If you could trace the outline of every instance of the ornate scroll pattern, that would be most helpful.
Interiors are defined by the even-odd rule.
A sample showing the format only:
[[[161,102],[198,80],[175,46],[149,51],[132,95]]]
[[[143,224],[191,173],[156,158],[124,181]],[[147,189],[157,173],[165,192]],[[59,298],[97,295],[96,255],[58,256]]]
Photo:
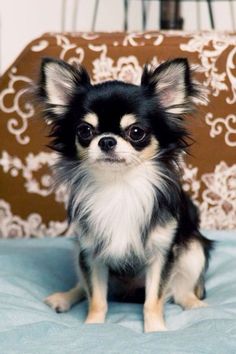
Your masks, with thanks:
[[[140,46],[145,46],[145,42],[144,39],[150,40],[151,38],[152,42],[152,45],[157,46],[161,45],[164,39],[164,35],[160,33],[146,33],[141,32],[137,33],[129,33],[124,37],[123,42],[122,41],[123,46],[131,46],[135,47]]]
[[[56,42],[57,46],[61,48],[61,50],[59,56],[60,59],[65,60],[70,64],[73,65],[81,64],[83,62],[84,58],[84,49],[80,47],[75,43],[72,43],[67,36],[61,34],[57,34],[56,37]]]
[[[4,173],[9,173],[11,177],[17,177],[22,176],[25,182],[24,186],[28,194],[29,193],[33,193],[41,196],[42,197],[46,197],[50,195],[54,192],[55,193],[55,200],[62,203],[66,204],[67,200],[66,194],[66,190],[65,186],[57,187],[54,191],[53,184],[53,179],[51,174],[48,170],[48,173],[39,173],[46,168],[45,166],[50,168],[55,162],[57,158],[57,154],[55,153],[40,152],[40,153],[36,155],[30,152],[26,157],[24,163],[20,158],[16,156],[10,156],[7,151],[2,151],[2,154],[0,156],[0,165]]]
[[[88,46],[90,50],[91,50],[100,54],[99,58],[95,59],[93,62],[93,81],[94,83],[98,83],[104,81],[111,80],[113,79],[112,72],[114,60],[112,58],[108,57],[107,56],[107,51],[108,49],[106,44],[99,45],[89,44]]]
[[[227,99],[229,104],[235,103],[235,94],[236,86],[235,77],[231,70],[235,67],[233,63],[233,58],[235,54],[236,36],[211,32],[207,32],[205,33],[197,33],[189,40],[187,44],[180,44],[180,49],[186,52],[198,53],[199,58],[201,63],[201,66],[204,70],[205,78],[204,85],[210,88],[212,92],[213,96],[219,96],[221,91],[232,91],[233,99],[229,97]],[[230,51],[227,55],[227,59],[225,62],[225,68],[219,72],[219,66],[216,64],[225,51]],[[226,75],[229,81],[229,85],[227,85],[226,80]]]
[[[206,173],[199,177],[199,172],[198,168],[184,163],[183,166],[184,173],[183,178],[183,186],[184,190],[191,194],[194,201],[200,209],[201,215],[201,227],[207,229],[236,229],[236,164],[229,166],[222,160],[211,173]]]
[[[119,57],[115,65],[113,59],[107,56],[107,46],[105,45],[98,46],[90,45],[90,49],[97,52],[100,52],[100,56],[93,61],[93,71],[94,83],[97,83],[108,80],[119,80],[135,84],[139,84],[141,78],[142,68],[136,56]]]
[[[47,40],[39,40],[39,42],[38,43],[31,46],[31,50],[34,52],[39,52],[44,50],[48,47],[49,43]]]
[[[233,73],[233,69],[235,73],[236,66],[234,63],[236,60],[236,39],[235,42],[235,46],[229,54],[227,60],[226,70],[228,78],[231,84],[232,95],[231,99],[230,97],[225,98],[228,104],[232,104],[236,103],[236,77]]]
[[[198,200],[200,191],[201,183],[198,179],[198,172],[199,172],[197,167],[193,167],[191,164],[187,165],[184,161],[182,163],[183,173],[184,171],[182,179],[183,187],[184,191],[191,195],[193,200],[198,204]]]
[[[50,166],[53,164],[53,160],[55,160],[55,154],[51,153],[40,152],[37,156],[30,152],[25,159],[25,163],[19,158],[15,156],[10,156],[7,151],[3,151],[0,160],[0,165],[2,168],[4,173],[9,173],[12,177],[16,177],[21,176],[25,181],[24,186],[28,194],[29,193],[34,193],[39,195],[43,197],[46,197],[52,193],[52,176],[48,174],[44,174],[39,177],[34,176],[34,172],[39,172],[45,165]]]
[[[212,112],[208,112],[205,119],[206,124],[210,126],[209,134],[213,138],[225,132],[224,137],[225,142],[228,146],[235,147],[236,145],[236,120],[235,111],[236,97],[236,35],[232,35],[215,33],[200,33],[194,35],[188,42],[187,44],[180,44],[181,50],[198,54],[205,78],[204,85],[209,88],[208,98],[210,94],[214,97],[219,97],[222,92],[226,95],[225,101],[232,106],[232,113],[225,116],[226,117],[213,118],[214,116]],[[219,60],[223,58],[224,57],[223,66],[219,64]]]
[[[201,178],[205,188],[202,193],[202,202],[200,207],[202,222],[203,227],[210,229],[210,228],[223,229],[236,229],[236,164],[229,166],[223,161],[217,164],[213,173],[203,174]]]
[[[43,220],[40,214],[36,213],[30,213],[26,219],[24,219],[17,215],[14,215],[11,210],[10,204],[0,198],[0,237],[6,238],[37,237],[39,238],[47,236],[51,237],[55,237],[66,233],[68,226],[67,221],[50,221],[47,226],[43,221]]]
[[[236,147],[236,115],[232,114],[229,115],[224,118],[220,117],[214,118],[212,113],[208,113],[205,118],[206,123],[211,127],[210,132],[210,136],[213,138],[221,134],[225,131],[224,138],[225,142],[228,146],[235,147]]]
[[[13,67],[8,75],[9,77],[8,87],[4,89],[0,93],[0,112],[11,113],[14,117],[9,118],[7,122],[7,127],[9,132],[14,135],[18,143],[24,145],[29,143],[30,139],[29,135],[24,135],[28,127],[28,120],[34,116],[35,110],[33,104],[26,100],[24,101],[24,96],[27,92],[32,81],[30,78],[22,75],[17,75],[17,68]],[[20,100],[26,103],[20,105]],[[9,99],[11,103],[5,103]],[[18,89],[20,83],[21,89]]]

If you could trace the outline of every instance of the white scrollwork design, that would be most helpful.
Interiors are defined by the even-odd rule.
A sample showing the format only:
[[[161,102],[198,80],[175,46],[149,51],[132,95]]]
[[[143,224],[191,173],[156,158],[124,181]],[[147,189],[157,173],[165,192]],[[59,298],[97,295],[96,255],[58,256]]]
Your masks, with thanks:
[[[203,187],[204,189],[202,195],[202,202],[200,205],[201,216],[202,222],[202,227],[209,229],[236,229],[236,164],[229,166],[222,160],[218,165],[216,165],[215,169],[212,173],[204,174],[202,175],[201,179],[204,185]]]
[[[198,175],[198,168],[188,165],[184,162],[182,162],[183,171],[183,175],[182,179],[183,183],[183,189],[191,195],[194,202],[199,208],[201,219],[201,227],[205,229],[236,229],[236,164],[228,166],[225,161],[222,161],[216,165],[215,170],[210,173],[203,174],[199,180]]]
[[[223,133],[224,127],[225,129],[225,134],[224,138],[225,142],[228,146],[235,147],[236,145],[236,115],[232,114],[230,114],[224,118],[220,117],[214,118],[212,113],[208,113],[205,118],[206,123],[211,127],[210,132],[210,136],[213,138]]]
[[[56,34],[56,40],[57,46],[61,47],[62,49],[59,55],[60,59],[65,60],[66,60],[66,55],[72,50],[75,52],[76,56],[70,54],[68,59],[67,62],[72,65],[77,65],[83,62],[84,58],[84,49],[80,47],[77,46],[77,44],[73,43],[70,42],[69,38],[64,35],[60,34]]]
[[[228,104],[232,104],[236,103],[236,77],[232,72],[231,70],[235,70],[233,71],[235,72],[236,67],[234,63],[234,59],[236,54],[236,44],[235,42],[235,46],[229,54],[227,60],[226,71],[228,75],[229,80],[231,83],[232,94],[232,98],[227,97],[226,100]]]
[[[9,73],[9,79],[8,87],[4,89],[0,92],[0,110],[6,113],[13,114],[15,113],[19,118],[9,118],[7,122],[7,126],[8,130],[11,134],[15,135],[17,142],[24,145],[30,143],[30,136],[22,134],[27,130],[28,126],[28,120],[33,116],[35,112],[33,104],[29,102],[24,102],[24,97],[29,88],[30,84],[33,83],[31,79],[25,76],[20,75],[16,75],[17,70],[14,66]],[[26,86],[17,91],[17,85],[20,81],[21,87]],[[10,98],[11,100],[11,105],[5,103]]]
[[[36,213],[29,214],[27,218],[23,219],[17,215],[14,215],[11,210],[9,202],[8,204],[4,199],[0,199],[0,237],[7,238],[37,237],[40,238],[48,236],[50,237],[54,237],[65,234],[68,228],[68,224],[67,221],[50,221],[47,225],[42,222],[42,217],[40,214]]]
[[[39,44],[35,44],[31,46],[31,50],[34,52],[39,52],[44,50],[48,47],[49,43],[47,40],[41,40],[37,43]]]
[[[198,204],[198,202],[197,200],[199,196],[201,182],[198,180],[198,167],[193,167],[192,165],[188,165],[183,161],[182,160],[181,164],[183,171],[184,172],[182,178],[182,185],[185,192],[191,193],[191,196],[194,201]]]
[[[88,41],[94,40],[100,37],[98,36],[100,35],[93,33],[82,33],[81,35],[81,39],[82,38]]]
[[[98,83],[103,81],[112,80],[113,78],[112,72],[113,68],[113,64],[114,60],[109,57],[107,57],[107,45],[103,44],[104,45],[95,45],[89,44],[88,46],[90,50],[94,51],[95,52],[100,52],[100,57],[94,60],[93,63],[93,81],[94,83]]]
[[[19,158],[14,156],[10,156],[7,151],[2,151],[0,158],[0,165],[2,168],[4,173],[9,173],[13,177],[18,177],[20,173],[25,181],[24,186],[27,192],[37,194],[43,197],[46,197],[54,193],[55,193],[55,201],[66,204],[67,202],[67,195],[65,186],[60,186],[54,190],[53,185],[53,179],[50,172],[44,174],[39,177],[39,173],[42,168],[52,166],[55,162],[58,154],[54,153],[41,152],[35,156],[33,153],[29,153],[26,157],[24,162]]]
[[[98,83],[103,81],[112,80],[120,80],[131,83],[139,84],[142,72],[142,68],[139,64],[137,57],[133,56],[122,57],[122,56],[118,58],[116,65],[113,59],[107,56],[107,47],[105,44],[97,46],[90,44],[89,47],[92,51],[100,52],[100,56],[93,61],[93,75],[94,83]]]
[[[113,69],[113,75],[114,79],[115,79],[135,84],[140,84],[141,76],[142,72],[142,68],[139,64],[137,57],[133,56],[129,56],[127,57],[121,57],[117,60],[117,64],[116,65]]]
[[[143,38],[146,39],[154,39],[153,43],[151,43],[155,46],[159,46],[162,43],[164,39],[164,35],[160,33],[156,33],[152,32],[148,33],[140,32],[136,32],[134,33],[128,33],[124,38],[122,44],[124,46],[129,46],[129,45],[137,47],[138,46],[145,46],[145,41],[144,43]]]
[[[204,32],[202,33],[198,33],[193,35],[189,42],[185,44],[180,44],[180,49],[184,51],[191,52],[197,52],[202,66],[204,69],[204,73],[206,78],[204,82],[204,86],[211,88],[213,96],[218,96],[221,91],[233,91],[233,99],[228,98],[228,103],[233,103],[235,98],[235,78],[230,70],[234,68],[233,57],[235,53],[236,37],[235,35],[226,34],[222,33],[222,34],[210,32]],[[220,73],[218,71],[217,63],[222,54],[230,47],[234,47],[228,55],[227,53],[226,69]],[[227,83],[226,76],[229,80],[230,85]]]
[[[156,34],[158,33],[146,33],[146,34],[144,33],[143,35],[145,39],[155,39],[153,43],[153,45],[158,46],[161,44],[162,44],[162,43],[164,39],[164,35],[160,33]]]
[[[123,46],[129,46],[127,45],[136,46],[144,46],[144,42],[141,42],[141,44],[135,40],[138,39],[139,39],[141,35],[141,33],[129,33],[124,37],[123,42]]]

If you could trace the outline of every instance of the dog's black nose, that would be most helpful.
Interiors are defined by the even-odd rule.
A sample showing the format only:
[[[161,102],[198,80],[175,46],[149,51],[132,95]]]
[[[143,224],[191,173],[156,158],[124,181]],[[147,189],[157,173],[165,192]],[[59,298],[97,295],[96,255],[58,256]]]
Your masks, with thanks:
[[[98,145],[100,146],[101,150],[105,152],[109,152],[109,151],[113,150],[117,143],[116,139],[112,137],[104,137],[99,140]]]

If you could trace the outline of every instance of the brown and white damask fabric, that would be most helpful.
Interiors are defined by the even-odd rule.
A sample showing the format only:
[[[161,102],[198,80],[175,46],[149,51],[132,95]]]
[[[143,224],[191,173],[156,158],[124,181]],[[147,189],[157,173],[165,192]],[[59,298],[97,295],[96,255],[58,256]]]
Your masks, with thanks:
[[[30,43],[1,79],[0,86],[0,231],[1,237],[29,237],[58,236],[66,233],[67,229],[65,206],[67,197],[66,190],[62,187],[54,192],[51,187],[51,176],[49,167],[55,159],[56,154],[45,148],[47,129],[37,117],[37,110],[27,94],[27,89],[32,82],[36,80],[41,58],[47,56],[63,59],[70,63],[82,63],[89,71],[95,84],[105,80],[116,79],[139,84],[143,64],[147,62],[157,65],[167,59],[178,57],[187,57],[191,63],[200,65],[201,70],[198,74],[198,78],[209,90],[208,98],[209,102],[199,107],[200,113],[198,117],[189,119],[189,126],[196,141],[191,150],[192,156],[188,156],[184,164],[184,189],[190,193],[200,209],[203,229],[236,229],[236,34],[222,33],[147,32],[126,34],[116,33],[74,33],[66,34],[56,33],[46,34]]]

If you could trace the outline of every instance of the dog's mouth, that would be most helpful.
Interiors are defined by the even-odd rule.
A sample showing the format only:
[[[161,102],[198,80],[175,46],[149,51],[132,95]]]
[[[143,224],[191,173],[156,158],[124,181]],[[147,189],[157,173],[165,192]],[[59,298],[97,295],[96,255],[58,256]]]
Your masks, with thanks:
[[[126,160],[123,158],[113,157],[109,156],[111,157],[105,157],[97,159],[97,162],[99,162],[111,164],[119,164],[126,163]]]

